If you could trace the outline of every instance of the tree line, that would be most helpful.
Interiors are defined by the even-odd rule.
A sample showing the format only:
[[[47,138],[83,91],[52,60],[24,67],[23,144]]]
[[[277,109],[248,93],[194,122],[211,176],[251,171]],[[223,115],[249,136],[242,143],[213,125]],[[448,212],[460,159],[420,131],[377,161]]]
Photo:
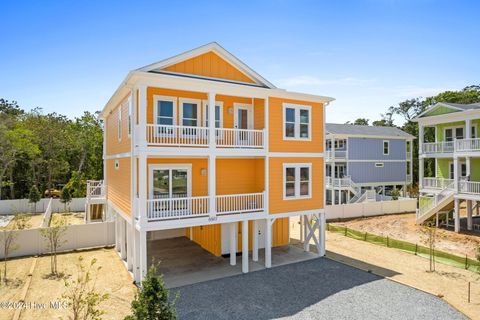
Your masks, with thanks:
[[[17,102],[0,99],[0,199],[12,199],[27,198],[33,187],[38,189],[43,196],[47,190],[68,188],[74,197],[81,197],[85,195],[85,180],[90,179],[102,179],[103,171],[102,149],[103,145],[103,131],[98,112],[94,113],[86,112],[80,117],[70,119],[63,115],[56,113],[44,114],[42,108],[37,108],[27,111],[20,107]]]
[[[414,185],[417,185],[419,172],[418,167],[418,149],[419,137],[418,124],[412,121],[413,119],[429,108],[439,102],[466,104],[476,103],[480,102],[480,85],[470,85],[458,91],[446,91],[433,96],[424,98],[420,97],[406,100],[401,102],[397,105],[388,107],[385,113],[381,114],[379,120],[372,121],[371,125],[376,126],[384,126],[397,127],[410,134],[416,138],[413,143],[413,177]],[[434,176],[435,168],[435,161],[432,159],[425,159],[425,176]],[[434,128],[425,128],[424,133],[426,142],[434,142],[435,138]],[[358,125],[369,125],[371,120],[364,118],[358,118],[351,123]],[[403,122],[401,126],[394,125],[394,117],[400,117]]]

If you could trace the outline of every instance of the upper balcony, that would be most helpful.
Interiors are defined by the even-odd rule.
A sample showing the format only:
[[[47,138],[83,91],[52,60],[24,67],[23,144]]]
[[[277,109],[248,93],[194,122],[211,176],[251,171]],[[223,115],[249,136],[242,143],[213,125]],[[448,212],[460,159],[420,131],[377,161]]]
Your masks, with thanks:
[[[455,145],[454,141],[441,141],[443,142],[424,143],[422,147],[422,154],[428,157],[429,156],[437,156],[441,155],[448,156],[453,154]]]
[[[479,137],[474,139],[459,139],[455,141],[455,152],[457,153],[461,153],[470,154],[468,153],[480,155],[480,141]]]
[[[147,142],[148,146],[165,146],[188,147],[209,147],[211,143],[210,138],[210,128],[206,127],[185,126],[173,125],[161,125],[147,124],[146,132]],[[249,149],[265,149],[266,143],[266,136],[265,129],[260,130],[252,129],[220,128],[215,129],[215,147],[220,148]]]
[[[347,151],[345,150],[338,150],[340,151],[334,150],[336,151],[327,150],[325,153],[325,161],[330,162],[335,161],[341,161],[339,162],[346,161],[347,159]]]

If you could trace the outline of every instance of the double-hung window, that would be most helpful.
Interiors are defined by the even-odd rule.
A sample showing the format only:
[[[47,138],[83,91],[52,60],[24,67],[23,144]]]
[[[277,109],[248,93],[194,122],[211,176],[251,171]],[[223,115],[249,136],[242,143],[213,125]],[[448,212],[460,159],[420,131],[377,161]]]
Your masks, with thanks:
[[[154,111],[155,115],[155,123],[158,127],[155,134],[164,135],[169,135],[174,133],[174,129],[173,127],[176,123],[176,99],[172,97],[160,97],[156,96],[154,102],[155,100],[155,107]]]
[[[311,107],[307,106],[292,104],[284,104],[283,107],[284,133],[284,140],[311,140]]]
[[[283,165],[284,177],[284,199],[296,199],[309,198],[311,197],[312,177],[312,167],[310,163],[302,164],[295,164],[287,163]]]
[[[180,99],[180,120],[182,126],[191,127],[196,127],[200,126],[199,116],[200,100],[184,99]],[[184,128],[182,131],[183,135],[197,135],[197,128]]]
[[[389,155],[389,142],[388,140],[384,140],[383,143],[383,155]]]

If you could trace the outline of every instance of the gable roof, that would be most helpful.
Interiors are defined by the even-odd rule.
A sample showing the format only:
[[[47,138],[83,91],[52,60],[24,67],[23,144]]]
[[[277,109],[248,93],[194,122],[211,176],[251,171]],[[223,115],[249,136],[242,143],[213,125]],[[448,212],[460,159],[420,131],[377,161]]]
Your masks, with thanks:
[[[332,134],[350,135],[361,136],[374,136],[391,137],[400,138],[398,137],[407,138],[413,138],[415,137],[395,127],[377,126],[354,125],[352,124],[340,124],[326,123],[326,129],[327,133]]]
[[[174,56],[148,65],[135,70],[140,71],[158,73],[176,73],[164,69],[166,68],[209,52],[213,52],[237,69],[247,77],[253,80],[254,84],[260,86],[273,89],[276,88],[275,86],[252,69],[232,54],[222,47],[216,42],[212,42],[199,47]],[[226,79],[218,79],[221,80],[231,82],[236,82]],[[190,75],[194,77],[196,75]]]
[[[414,119],[417,119],[423,117],[428,117],[428,114],[442,107],[451,109],[453,113],[454,112],[463,111],[475,109],[480,109],[480,103],[464,104],[452,103],[442,102],[438,102],[433,106],[429,108],[420,114]]]

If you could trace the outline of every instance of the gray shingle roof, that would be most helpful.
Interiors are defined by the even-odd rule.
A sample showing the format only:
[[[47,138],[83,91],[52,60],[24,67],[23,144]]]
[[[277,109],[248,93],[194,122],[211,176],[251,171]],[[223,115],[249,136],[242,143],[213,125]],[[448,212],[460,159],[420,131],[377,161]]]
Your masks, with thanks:
[[[335,134],[354,135],[375,136],[396,137],[413,138],[415,137],[395,127],[374,126],[370,126],[347,124],[340,124],[326,123],[326,130],[328,133]]]

